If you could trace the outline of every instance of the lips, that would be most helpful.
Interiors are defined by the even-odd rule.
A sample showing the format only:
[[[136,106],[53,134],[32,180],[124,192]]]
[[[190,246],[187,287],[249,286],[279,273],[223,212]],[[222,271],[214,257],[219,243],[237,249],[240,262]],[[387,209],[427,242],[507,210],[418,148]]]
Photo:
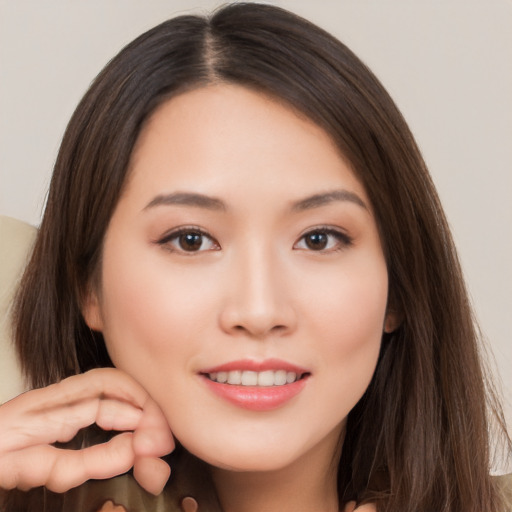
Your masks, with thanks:
[[[207,386],[214,394],[240,408],[257,411],[268,411],[282,406],[291,400],[304,389],[310,374],[307,370],[283,361],[273,359],[260,362],[249,360],[235,361],[201,371],[200,375]]]

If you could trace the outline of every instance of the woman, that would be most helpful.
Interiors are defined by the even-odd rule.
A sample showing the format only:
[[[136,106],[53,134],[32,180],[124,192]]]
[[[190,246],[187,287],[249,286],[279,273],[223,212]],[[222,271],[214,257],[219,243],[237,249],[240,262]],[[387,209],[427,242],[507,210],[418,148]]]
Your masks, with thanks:
[[[63,138],[38,239],[17,299],[16,341],[20,358],[35,390],[0,407],[5,442],[1,453],[0,487],[34,491],[6,493],[5,510],[82,507],[87,510],[114,508],[114,502],[127,508],[205,510],[260,510],[499,511],[505,506],[496,482],[489,476],[491,428],[507,440],[499,408],[485,380],[469,304],[449,230],[431,180],[404,120],[378,81],[346,47],[320,29],[287,12],[271,6],[235,4],[218,11],[210,19],[188,16],[172,19],[136,39],[105,67],[78,107]],[[133,468],[133,476],[148,492],[159,495],[169,475],[169,461],[175,473],[158,499],[141,492],[129,476],[77,486],[89,479],[107,479]],[[96,429],[74,434],[91,424],[121,433],[103,445],[104,435]],[[74,439],[76,450],[48,447]]]

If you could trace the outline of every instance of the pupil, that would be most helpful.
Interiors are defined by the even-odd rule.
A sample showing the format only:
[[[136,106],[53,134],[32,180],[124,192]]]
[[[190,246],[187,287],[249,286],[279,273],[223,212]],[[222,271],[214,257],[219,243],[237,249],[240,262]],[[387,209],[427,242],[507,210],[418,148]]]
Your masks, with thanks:
[[[202,242],[202,235],[197,233],[189,233],[180,235],[179,239],[180,247],[186,251],[194,251],[200,249]]]
[[[328,238],[326,234],[318,232],[316,233],[312,233],[307,236],[306,240],[306,244],[310,249],[315,250],[320,250],[324,249],[327,245]]]

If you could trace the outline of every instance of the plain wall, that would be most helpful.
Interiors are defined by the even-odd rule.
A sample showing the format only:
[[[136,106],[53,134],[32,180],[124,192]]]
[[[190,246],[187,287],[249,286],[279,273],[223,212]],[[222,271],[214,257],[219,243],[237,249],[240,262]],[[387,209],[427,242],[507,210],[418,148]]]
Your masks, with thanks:
[[[411,126],[436,183],[454,233],[479,321],[496,357],[503,381],[508,420],[512,423],[512,346],[508,322],[512,314],[512,2],[508,0],[464,0],[411,2],[407,0],[283,1],[273,2],[307,17],[332,32],[356,52],[378,76],[391,93]],[[35,224],[39,223],[54,160],[66,123],[78,101],[95,75],[118,50],[138,34],[173,15],[192,11],[206,12],[220,2],[192,0],[89,0],[85,2],[64,0],[0,0],[0,212]]]

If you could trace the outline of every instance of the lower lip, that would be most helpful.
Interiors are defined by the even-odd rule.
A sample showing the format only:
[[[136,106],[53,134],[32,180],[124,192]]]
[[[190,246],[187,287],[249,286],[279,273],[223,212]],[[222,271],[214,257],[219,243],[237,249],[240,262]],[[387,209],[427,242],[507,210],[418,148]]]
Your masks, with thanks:
[[[209,389],[217,395],[238,407],[249,410],[256,411],[268,411],[279,408],[291,400],[302,391],[306,384],[308,377],[304,377],[292,383],[279,386],[260,387],[224,384],[213,381],[203,375],[202,377]]]

